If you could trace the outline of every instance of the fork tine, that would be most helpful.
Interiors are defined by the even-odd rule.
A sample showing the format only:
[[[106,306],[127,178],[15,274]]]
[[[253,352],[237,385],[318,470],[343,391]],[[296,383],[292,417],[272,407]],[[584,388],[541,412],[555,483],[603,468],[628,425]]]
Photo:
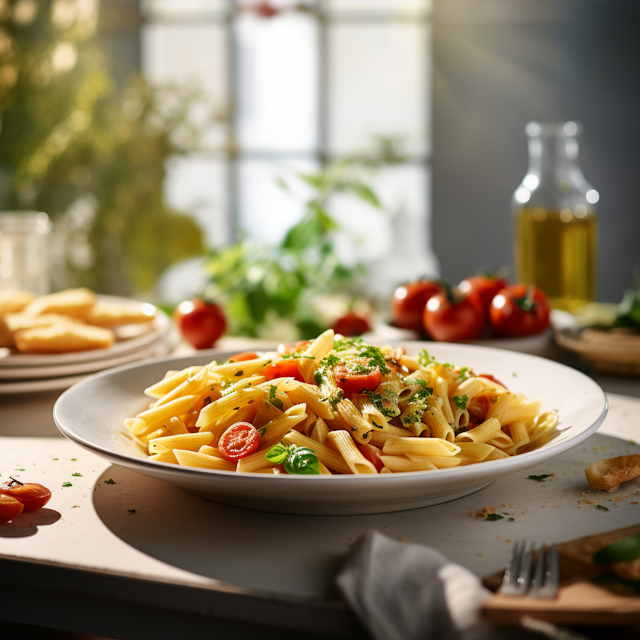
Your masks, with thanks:
[[[518,579],[518,593],[525,593],[528,589],[530,585],[531,572],[533,557],[534,543],[531,541],[525,541],[524,546],[524,552],[521,563]]]
[[[500,590],[501,593],[506,594],[511,594],[516,587],[520,564],[523,547],[523,541],[516,541],[513,546],[508,560]]]
[[[529,586],[531,570],[533,545],[532,541],[517,541],[514,545],[503,580],[500,593],[508,595],[523,595],[527,590]]]
[[[557,548],[555,545],[551,545],[546,556],[544,585],[531,595],[542,598],[553,598],[557,593],[559,586],[559,565]]]
[[[536,595],[543,586],[545,580],[547,556],[544,543],[537,546],[537,557],[536,568],[529,592],[530,595]]]

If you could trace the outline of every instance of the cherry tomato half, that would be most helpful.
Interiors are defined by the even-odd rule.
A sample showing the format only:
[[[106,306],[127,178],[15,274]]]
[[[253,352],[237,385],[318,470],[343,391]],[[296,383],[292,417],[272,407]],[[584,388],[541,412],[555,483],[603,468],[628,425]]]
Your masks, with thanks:
[[[434,295],[442,292],[443,288],[439,283],[427,280],[420,280],[415,282],[410,283],[397,287],[392,297],[391,308],[391,316],[392,324],[397,327],[411,330],[421,333],[424,331],[423,320],[423,314],[428,300]]]
[[[292,377],[301,382],[305,382],[299,370],[300,359],[287,359],[275,362],[268,365],[263,369],[262,373],[268,381],[275,378]]]
[[[259,448],[260,436],[257,429],[249,423],[245,422],[238,422],[227,429],[222,435],[218,443],[218,448],[222,456],[228,460],[235,461],[245,457],[253,453]]]
[[[229,358],[229,362],[232,363],[242,362],[259,358],[258,354],[254,352],[243,352],[235,355]]]
[[[0,494],[0,524],[9,522],[22,513],[24,506],[21,502],[8,495]]]
[[[378,473],[384,468],[384,464],[381,458],[383,454],[382,450],[374,445],[368,444],[364,444],[358,445],[359,450],[366,459],[373,464],[376,469]]]
[[[350,337],[359,336],[371,330],[370,324],[366,318],[355,313],[349,312],[337,320],[332,327],[335,333],[340,334],[346,337]]]
[[[174,311],[173,318],[183,338],[197,349],[204,349],[211,348],[220,337],[225,333],[227,326],[227,321],[222,308],[213,303],[208,303],[201,299],[194,299],[180,303]]]
[[[353,394],[359,393],[365,390],[373,391],[379,386],[382,381],[382,375],[378,366],[370,367],[368,358],[362,358],[348,363],[344,362],[337,364],[334,369],[334,373],[337,385],[343,390],[345,396],[350,399]],[[364,371],[360,372],[361,367]]]
[[[492,374],[488,374],[482,373],[483,374],[478,374],[478,377],[482,377],[490,380],[506,389],[508,389],[504,383],[503,383],[494,376]]]
[[[42,507],[48,502],[51,497],[51,491],[39,483],[23,483],[12,478],[11,480],[0,485],[0,494],[14,498],[23,504],[25,512],[33,511]]]
[[[466,296],[462,297],[450,291],[449,292],[432,296],[429,300],[424,312],[424,326],[430,337],[437,341],[456,342],[478,339],[484,329],[485,312],[478,294],[473,292]]]
[[[458,289],[462,294],[466,295],[472,292],[476,292],[480,298],[487,315],[493,298],[500,290],[508,286],[507,279],[495,275],[477,275],[465,279],[458,284]]]
[[[279,354],[287,355],[295,352],[300,353],[304,352],[312,341],[310,340],[303,340],[293,343],[283,343],[279,345],[277,350]]]
[[[545,294],[536,287],[523,284],[515,284],[502,289],[492,300],[489,317],[493,330],[499,335],[507,337],[518,337],[534,335],[542,332],[548,327],[550,318],[551,306]]]

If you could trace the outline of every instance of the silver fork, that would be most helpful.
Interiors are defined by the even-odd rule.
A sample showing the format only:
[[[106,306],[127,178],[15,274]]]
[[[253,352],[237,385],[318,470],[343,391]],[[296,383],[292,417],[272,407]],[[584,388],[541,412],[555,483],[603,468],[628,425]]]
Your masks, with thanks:
[[[514,545],[505,572],[502,584],[499,593],[506,595],[526,595],[539,598],[551,598],[555,596],[558,590],[559,580],[558,554],[556,546],[552,545],[547,549],[544,544],[535,545],[532,541],[517,541]],[[537,559],[534,573],[533,568],[535,551],[537,551]]]

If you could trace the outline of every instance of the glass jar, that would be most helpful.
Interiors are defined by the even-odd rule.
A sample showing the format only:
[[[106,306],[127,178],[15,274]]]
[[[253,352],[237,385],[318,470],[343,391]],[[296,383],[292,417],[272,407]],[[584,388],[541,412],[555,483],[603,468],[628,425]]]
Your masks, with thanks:
[[[26,290],[39,295],[50,292],[50,273],[49,248],[52,225],[47,214],[43,212],[27,211],[0,211],[0,290]]]
[[[544,291],[554,307],[568,311],[575,311],[587,303],[595,301],[596,290],[597,234],[597,214],[594,205],[599,201],[599,194],[586,180],[578,164],[580,123],[571,121],[564,123],[549,123],[529,122],[525,129],[528,141],[529,163],[527,174],[512,196],[512,209],[514,218],[516,278],[518,282],[534,285]]]

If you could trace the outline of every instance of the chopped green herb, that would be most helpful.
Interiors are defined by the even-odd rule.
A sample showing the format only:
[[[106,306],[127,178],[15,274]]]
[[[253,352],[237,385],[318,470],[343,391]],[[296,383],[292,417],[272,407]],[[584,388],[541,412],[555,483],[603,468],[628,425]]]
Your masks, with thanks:
[[[58,459],[60,458],[54,458],[51,460],[56,461],[60,460]]]
[[[132,513],[136,513],[136,509],[128,509],[128,512]]]
[[[75,458],[71,458],[71,461],[77,461],[77,459]]]
[[[341,340],[334,340],[334,351],[338,352],[356,348],[364,340],[360,337],[353,338],[345,338]]]
[[[258,433],[260,437],[263,437],[265,435],[266,431],[266,427],[264,426],[259,429],[258,428]]]
[[[82,474],[77,472],[70,474],[75,477],[82,477]]]
[[[462,410],[466,409],[466,405],[468,401],[468,397],[467,395],[464,395],[460,396],[453,396],[452,400],[457,408]]]
[[[104,480],[105,484],[109,484],[112,485],[116,484],[116,482],[112,479]]]
[[[270,388],[269,395],[269,399],[273,399],[276,398],[276,394],[277,388],[275,385],[271,385]]]
[[[17,468],[13,470],[22,471],[26,471],[26,469],[22,468]]]
[[[418,356],[418,361],[422,366],[426,366],[431,362],[431,358],[429,354],[426,350],[427,349],[421,349]]]
[[[599,505],[596,505],[596,508],[600,510],[609,511],[609,508],[606,507],[602,505],[597,504]]]
[[[69,487],[73,486],[71,482],[64,482],[63,484],[62,482],[62,487]]]
[[[540,475],[530,475],[526,478],[529,479],[534,480],[538,482],[543,482],[546,478],[550,477],[549,474],[544,474]]]
[[[499,397],[495,396],[491,398],[491,404],[496,404],[498,402],[498,398]]]
[[[458,377],[464,381],[465,380],[469,377],[468,373],[468,367],[462,367],[459,372]]]
[[[513,372],[512,375],[513,377],[517,377],[517,373],[515,372]]]
[[[503,516],[502,516],[498,514],[492,513],[493,514],[489,514],[486,518],[487,521],[495,521],[499,520],[504,519]]]
[[[509,516],[508,521],[513,521],[516,519],[512,517],[510,517]]]

